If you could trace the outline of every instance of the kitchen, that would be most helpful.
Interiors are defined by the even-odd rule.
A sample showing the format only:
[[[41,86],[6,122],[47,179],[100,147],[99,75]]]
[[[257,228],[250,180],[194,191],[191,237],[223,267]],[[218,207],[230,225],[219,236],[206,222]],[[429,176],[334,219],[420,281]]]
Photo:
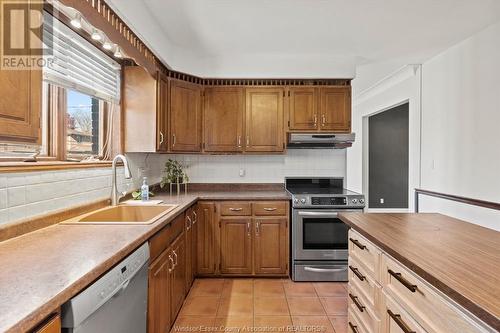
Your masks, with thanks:
[[[500,3],[490,0],[400,2],[284,1],[153,1],[1,0],[2,58],[0,73],[0,257],[0,332],[148,332],[257,330],[261,331],[382,332],[497,332],[500,328],[499,177],[498,122]]]

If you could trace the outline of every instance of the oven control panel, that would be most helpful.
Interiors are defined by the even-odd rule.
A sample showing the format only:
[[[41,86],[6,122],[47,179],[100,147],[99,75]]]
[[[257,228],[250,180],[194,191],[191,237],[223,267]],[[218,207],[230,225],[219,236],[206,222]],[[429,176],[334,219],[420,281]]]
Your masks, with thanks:
[[[348,208],[364,208],[365,204],[364,195],[333,196],[326,195],[322,196],[307,196],[295,195],[292,199],[293,207],[298,208],[308,208],[306,207],[315,208],[333,208],[337,207]]]
[[[343,206],[347,205],[347,198],[345,197],[311,197],[311,205],[328,205]]]

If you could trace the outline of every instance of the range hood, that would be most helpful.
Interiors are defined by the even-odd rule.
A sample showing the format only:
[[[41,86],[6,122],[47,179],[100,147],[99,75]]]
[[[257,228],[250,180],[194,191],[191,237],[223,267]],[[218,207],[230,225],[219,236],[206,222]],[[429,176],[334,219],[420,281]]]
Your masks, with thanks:
[[[339,133],[289,133],[287,147],[289,149],[341,149],[351,147],[355,139],[355,133],[337,134]]]

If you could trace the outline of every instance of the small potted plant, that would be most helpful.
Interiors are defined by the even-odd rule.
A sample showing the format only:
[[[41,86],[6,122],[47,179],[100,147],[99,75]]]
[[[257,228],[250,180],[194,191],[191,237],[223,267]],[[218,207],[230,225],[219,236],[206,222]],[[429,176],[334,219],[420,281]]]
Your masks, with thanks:
[[[184,170],[182,164],[176,160],[168,159],[165,165],[164,173],[160,184],[161,188],[162,188],[168,184],[170,187],[170,194],[172,194],[172,187],[177,184],[177,194],[181,193],[180,192],[180,186],[184,185],[185,192],[187,193],[187,183],[189,182],[189,178],[187,174]]]

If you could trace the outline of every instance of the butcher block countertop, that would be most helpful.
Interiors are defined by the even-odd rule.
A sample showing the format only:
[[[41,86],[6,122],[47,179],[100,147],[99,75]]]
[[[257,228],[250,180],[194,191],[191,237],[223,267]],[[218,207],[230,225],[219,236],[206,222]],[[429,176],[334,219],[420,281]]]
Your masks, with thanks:
[[[74,225],[58,224],[7,240],[0,243],[0,332],[22,332],[30,330],[47,316],[54,312],[65,302],[77,294],[150,238],[198,200],[290,200],[288,193],[284,190],[254,190],[198,191],[178,196],[158,195],[153,199],[163,199],[165,204],[175,204],[179,206],[150,225]]]
[[[500,232],[482,227],[440,214],[430,213],[382,213],[344,213],[339,216],[345,223],[365,237],[391,256],[413,271],[443,293],[460,305],[494,328],[500,328]]]

